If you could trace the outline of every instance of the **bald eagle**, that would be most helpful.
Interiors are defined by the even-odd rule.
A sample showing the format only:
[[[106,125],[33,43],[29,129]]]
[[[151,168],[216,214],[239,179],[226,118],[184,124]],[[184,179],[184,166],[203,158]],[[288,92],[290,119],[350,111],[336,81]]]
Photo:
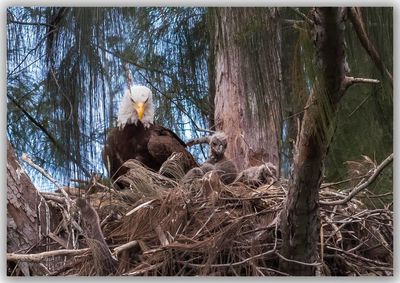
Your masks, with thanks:
[[[186,149],[186,144],[172,131],[159,125],[154,124],[154,109],[151,90],[144,86],[130,86],[125,92],[119,107],[117,126],[109,131],[106,140],[103,152],[103,160],[109,173],[110,178],[114,180],[127,172],[127,168],[122,167],[122,164],[129,159],[135,159],[154,171],[158,171],[163,163],[174,152],[182,153],[184,157],[183,168],[185,172],[198,165],[193,157]]]

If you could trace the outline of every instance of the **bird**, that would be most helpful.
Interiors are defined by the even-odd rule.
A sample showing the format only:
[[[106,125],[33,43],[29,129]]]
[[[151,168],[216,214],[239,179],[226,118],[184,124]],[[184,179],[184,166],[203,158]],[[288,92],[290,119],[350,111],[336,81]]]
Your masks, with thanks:
[[[155,110],[153,104],[152,91],[145,86],[139,85],[129,85],[125,91],[119,107],[117,123],[117,127],[112,128],[107,135],[102,157],[111,179],[115,181],[129,170],[121,165],[129,159],[136,159],[151,170],[158,171],[163,163],[174,152],[182,153],[184,157],[184,161],[182,165],[185,173],[194,167],[198,166],[194,158],[186,149],[186,144],[171,130],[154,123],[154,114]]]
[[[229,159],[225,156],[225,152],[227,147],[227,140],[226,135],[222,132],[215,132],[212,136],[207,138],[209,145],[209,157],[200,167],[191,169],[183,178],[184,182],[189,182],[194,179],[203,177],[206,173],[214,170],[219,174],[220,178],[223,183],[228,184],[232,183],[236,179],[237,173],[237,168],[235,164]]]
[[[237,177],[236,182],[241,182],[246,184],[252,187],[258,187],[264,184],[268,184],[269,185],[273,183],[278,180],[277,169],[272,163],[268,162],[261,165],[250,167],[242,171]]]
[[[222,132],[217,132],[211,136],[209,145],[210,147],[210,154],[209,159],[204,163],[214,165],[215,170],[218,172],[223,183],[228,184],[232,183],[235,179],[237,175],[237,168],[233,161],[229,159],[225,156],[225,152],[227,147],[227,140],[226,135]]]

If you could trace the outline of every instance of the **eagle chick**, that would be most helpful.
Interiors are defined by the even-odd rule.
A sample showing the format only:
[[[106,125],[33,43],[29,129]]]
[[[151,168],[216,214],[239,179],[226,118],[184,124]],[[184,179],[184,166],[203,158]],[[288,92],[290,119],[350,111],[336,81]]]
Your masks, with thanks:
[[[235,164],[225,156],[225,152],[227,147],[227,141],[226,136],[223,132],[218,132],[209,137],[209,159],[198,168],[194,168],[188,171],[188,172],[183,179],[185,183],[194,179],[203,177],[205,173],[215,170],[218,174],[223,183],[228,184],[232,183],[235,179],[237,175],[237,169]]]

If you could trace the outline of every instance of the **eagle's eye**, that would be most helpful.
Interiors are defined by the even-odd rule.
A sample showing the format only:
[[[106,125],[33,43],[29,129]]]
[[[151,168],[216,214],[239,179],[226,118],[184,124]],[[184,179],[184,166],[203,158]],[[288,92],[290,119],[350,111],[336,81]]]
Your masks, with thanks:
[[[137,104],[136,103],[133,99],[132,97],[129,97],[133,104]]]
[[[147,103],[148,99],[149,101],[149,96],[145,101],[144,103]]]

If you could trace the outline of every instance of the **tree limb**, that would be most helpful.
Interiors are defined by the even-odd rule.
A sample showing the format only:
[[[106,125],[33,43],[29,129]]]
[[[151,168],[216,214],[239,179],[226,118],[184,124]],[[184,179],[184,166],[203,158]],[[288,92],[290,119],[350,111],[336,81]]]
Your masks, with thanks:
[[[15,261],[34,262],[38,263],[47,258],[57,256],[74,256],[81,255],[91,250],[89,248],[85,248],[83,249],[78,249],[76,250],[66,249],[49,251],[35,254],[25,254],[7,253],[7,261]]]
[[[209,137],[208,136],[202,137],[190,140],[185,144],[190,147],[191,146],[198,144],[202,144],[209,143]]]
[[[14,20],[8,20],[7,24],[11,23],[14,24],[26,25],[41,26],[51,27],[54,28],[54,25],[48,24],[49,23],[35,22],[25,22]]]
[[[341,87],[342,94],[343,93],[352,85],[356,83],[362,83],[375,84],[379,84],[380,82],[379,80],[366,78],[358,78],[347,76],[346,75],[343,79]]]
[[[321,204],[328,205],[341,205],[346,203],[349,201],[357,194],[361,191],[368,187],[370,184],[374,182],[384,168],[393,161],[393,158],[394,154],[392,153],[377,167],[376,168],[371,176],[364,182],[355,187],[349,194],[347,197],[341,200],[333,201],[332,202],[326,201],[322,201],[318,202]]]
[[[46,172],[47,171],[36,164],[30,159],[28,155],[24,153],[21,158],[21,159],[27,163],[32,167],[38,171],[55,185],[61,191],[64,196],[66,200],[66,203],[68,207],[68,211],[71,206],[72,201],[71,199],[64,189],[50,174]]]
[[[135,240],[134,240],[122,245],[115,248],[114,248],[113,253],[117,258],[121,252],[127,250],[131,249],[131,248],[139,246],[139,242]]]

